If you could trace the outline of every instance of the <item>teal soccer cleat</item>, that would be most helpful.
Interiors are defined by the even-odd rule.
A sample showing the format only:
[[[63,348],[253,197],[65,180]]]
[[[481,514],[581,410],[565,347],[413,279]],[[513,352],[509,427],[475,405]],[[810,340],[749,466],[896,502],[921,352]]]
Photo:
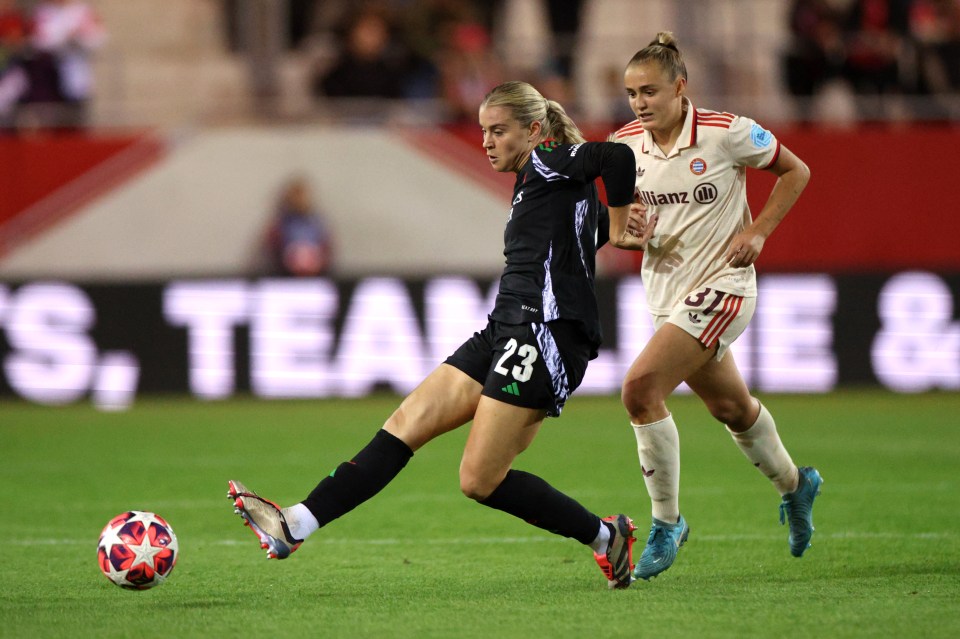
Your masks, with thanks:
[[[783,496],[780,506],[780,524],[789,523],[789,542],[791,554],[796,557],[801,557],[806,549],[811,545],[810,540],[814,531],[812,508],[815,498],[820,494],[823,481],[821,476],[817,470],[811,467],[800,467],[799,472],[799,482],[798,487],[794,492]]]
[[[677,523],[671,524],[654,518],[646,546],[639,560],[633,573],[634,579],[641,579],[648,580],[666,570],[673,564],[679,549],[686,541],[689,535],[690,529],[682,515]]]

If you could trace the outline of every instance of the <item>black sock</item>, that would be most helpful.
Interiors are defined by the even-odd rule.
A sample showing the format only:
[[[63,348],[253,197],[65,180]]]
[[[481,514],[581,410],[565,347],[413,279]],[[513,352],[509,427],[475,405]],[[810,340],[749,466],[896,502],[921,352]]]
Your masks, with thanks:
[[[400,439],[381,428],[373,438],[351,461],[342,463],[327,477],[323,479],[302,503],[311,511],[321,527],[353,509],[379,492],[401,471],[413,454],[412,450]]]
[[[503,511],[522,519],[533,525],[559,535],[572,538],[584,544],[590,544],[596,538],[599,531],[600,520],[598,516],[585,509],[579,502],[555,489],[542,479],[524,471],[510,470],[501,484],[480,504]]]

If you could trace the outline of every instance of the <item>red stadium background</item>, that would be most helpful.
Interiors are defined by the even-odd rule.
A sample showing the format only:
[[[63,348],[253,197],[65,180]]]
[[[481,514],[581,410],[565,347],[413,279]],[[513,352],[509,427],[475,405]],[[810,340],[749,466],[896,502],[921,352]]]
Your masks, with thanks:
[[[811,182],[793,211],[764,250],[760,267],[767,272],[806,271],[840,273],[881,271],[886,272],[915,268],[944,272],[960,271],[960,255],[956,225],[951,219],[960,188],[951,156],[960,145],[960,128],[915,126],[911,127],[862,127],[852,130],[774,128],[781,142],[807,161],[812,171]],[[101,167],[127,152],[114,180],[99,184],[108,188],[147,165],[162,153],[161,146],[148,133],[90,137],[61,136],[42,139],[0,139],[0,220],[0,256],[13,236],[14,222],[30,206],[82,174]],[[748,180],[751,209],[758,211],[773,182],[772,174],[751,170]],[[33,233],[99,194],[83,193],[45,220],[18,220]],[[448,128],[447,132],[477,149],[478,164],[484,162],[474,127]],[[505,191],[509,189],[513,179],[478,170],[478,179],[502,183]],[[586,131],[591,139],[603,139],[609,128],[593,127]],[[435,136],[435,145],[444,145],[444,136]]]

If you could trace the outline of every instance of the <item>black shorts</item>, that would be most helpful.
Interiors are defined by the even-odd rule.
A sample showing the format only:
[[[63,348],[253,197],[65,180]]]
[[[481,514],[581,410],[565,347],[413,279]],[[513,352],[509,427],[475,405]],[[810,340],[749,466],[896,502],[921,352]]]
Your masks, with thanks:
[[[460,346],[445,362],[462,371],[483,385],[483,395],[515,406],[547,410],[548,416],[559,416],[566,400],[582,381],[593,348],[577,323],[563,320],[517,325],[505,324],[491,320],[486,327]]]

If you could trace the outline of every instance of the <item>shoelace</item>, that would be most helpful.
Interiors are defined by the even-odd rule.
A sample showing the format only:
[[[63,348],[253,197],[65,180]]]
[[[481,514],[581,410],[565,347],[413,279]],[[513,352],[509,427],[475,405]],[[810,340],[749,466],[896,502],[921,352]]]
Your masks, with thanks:
[[[666,528],[659,526],[654,526],[651,531],[647,543],[648,546],[660,547],[668,545],[669,536],[668,536]],[[657,540],[659,536],[659,543]]]

